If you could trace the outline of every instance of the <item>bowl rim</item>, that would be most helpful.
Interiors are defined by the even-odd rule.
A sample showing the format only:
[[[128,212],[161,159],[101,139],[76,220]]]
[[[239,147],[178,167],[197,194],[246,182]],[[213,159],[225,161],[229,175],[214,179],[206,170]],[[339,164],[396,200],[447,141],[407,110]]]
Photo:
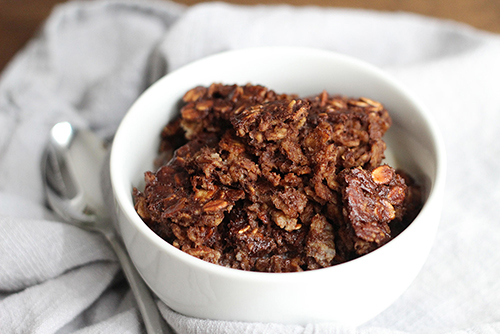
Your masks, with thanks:
[[[363,256],[343,263],[324,268],[299,272],[287,272],[283,273],[246,271],[239,269],[230,268],[207,262],[186,253],[172,245],[160,237],[147,226],[138,215],[133,206],[128,205],[132,195],[132,188],[128,192],[123,189],[124,177],[119,178],[120,174],[117,170],[116,153],[119,142],[113,141],[110,154],[110,166],[111,184],[116,204],[137,229],[141,233],[154,244],[165,252],[190,266],[197,267],[201,270],[217,275],[261,281],[280,281],[299,278],[307,278],[333,271],[356,267],[385,251],[389,251],[390,245],[403,236],[410,233],[415,222],[429,210],[432,202],[439,201],[444,189],[446,169],[446,157],[444,141],[436,123],[426,106],[407,88],[388,73],[369,63],[353,57],[333,51],[308,47],[278,46],[264,46],[231,50],[216,53],[189,63],[168,73],[144,91],[130,107],[120,123],[115,135],[115,139],[124,136],[123,131],[132,113],[136,113],[138,108],[146,98],[166,82],[174,80],[177,75],[189,69],[220,58],[235,57],[243,53],[282,52],[293,52],[308,56],[328,58],[357,66],[375,75],[387,83],[401,95],[405,97],[421,116],[429,130],[434,152],[433,156],[436,160],[435,174],[429,190],[429,194],[421,210],[412,223],[396,237],[386,244]]]

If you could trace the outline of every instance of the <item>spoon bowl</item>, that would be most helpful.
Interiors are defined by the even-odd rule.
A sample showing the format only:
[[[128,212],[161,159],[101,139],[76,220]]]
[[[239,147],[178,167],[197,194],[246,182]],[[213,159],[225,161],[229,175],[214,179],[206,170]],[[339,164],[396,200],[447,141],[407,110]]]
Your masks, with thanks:
[[[171,331],[161,317],[151,294],[132,263],[114,227],[106,203],[103,197],[102,180],[102,171],[107,161],[108,151],[106,143],[90,131],[76,128],[66,121],[54,125],[50,132],[49,138],[41,168],[46,197],[50,207],[68,223],[90,231],[101,233],[106,237],[115,252],[136,299],[147,333],[170,333]]]
[[[42,165],[46,196],[49,204],[55,212],[67,221],[78,226],[107,233],[109,229],[107,222],[109,215],[104,205],[99,176],[107,155],[107,148],[104,142],[92,133],[88,131],[76,129],[67,121],[55,124],[51,130],[43,164]]]

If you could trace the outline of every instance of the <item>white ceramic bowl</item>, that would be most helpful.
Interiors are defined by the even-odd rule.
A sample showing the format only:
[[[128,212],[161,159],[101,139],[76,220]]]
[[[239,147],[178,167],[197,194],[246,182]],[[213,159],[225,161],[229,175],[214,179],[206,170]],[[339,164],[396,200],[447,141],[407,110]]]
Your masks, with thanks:
[[[408,91],[382,71],[358,60],[330,52],[304,48],[272,47],[240,50],[218,54],[192,63],[165,76],[147,90],[131,108],[123,120],[115,136],[111,156],[111,178],[119,219],[119,227],[127,249],[140,274],[159,298],[175,311],[189,316],[212,319],[303,324],[317,322],[335,322],[352,325],[358,325],[377,315],[397,299],[413,281],[428,256],[440,218],[445,174],[445,154],[440,136],[425,107]],[[297,273],[269,273],[247,272],[211,264],[186,254],[164,241],[148,228],[135,212],[131,195],[133,186],[143,187],[143,173],[151,168],[156,154],[162,127],[178,112],[178,102],[186,91],[198,85],[208,85],[214,82],[246,84],[261,84],[278,92],[297,93],[302,96],[317,94],[326,89],[330,94],[342,94],[354,97],[364,96],[382,102],[389,111],[394,123],[386,136],[392,164],[409,172],[425,185],[425,205],[413,223],[395,239],[371,253],[349,262],[328,268]]]

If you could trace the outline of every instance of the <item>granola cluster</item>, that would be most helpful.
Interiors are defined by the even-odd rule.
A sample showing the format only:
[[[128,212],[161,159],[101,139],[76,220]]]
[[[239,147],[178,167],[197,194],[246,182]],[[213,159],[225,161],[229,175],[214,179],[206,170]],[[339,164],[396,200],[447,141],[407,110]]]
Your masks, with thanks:
[[[185,93],[179,117],[164,127],[157,161],[158,171],[145,173],[145,190],[134,189],[135,208],[146,224],[162,238],[183,251],[206,261],[237,269],[270,272],[286,272],[308,270],[331,266],[366,254],[391,240],[409,224],[421,208],[420,190],[408,175],[382,163],[386,146],[382,137],[391,125],[389,114],[380,103],[366,98],[352,99],[323,92],[316,96],[304,98],[289,94],[279,94],[260,85],[233,85],[213,84],[208,87],[197,87]]]

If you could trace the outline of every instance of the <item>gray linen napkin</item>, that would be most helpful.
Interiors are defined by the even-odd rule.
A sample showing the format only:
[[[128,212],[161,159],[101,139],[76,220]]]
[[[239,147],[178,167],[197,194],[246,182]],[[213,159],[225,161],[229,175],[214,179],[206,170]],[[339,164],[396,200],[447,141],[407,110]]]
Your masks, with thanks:
[[[500,222],[496,208],[500,198],[500,141],[496,138],[500,125],[500,100],[498,96],[500,72],[500,36],[476,30],[460,24],[410,14],[327,8],[279,6],[237,6],[220,3],[205,3],[188,8],[171,2],[124,1],[71,2],[57,7],[39,33],[16,57],[0,77],[0,333],[140,333],[141,325],[133,300],[112,252],[101,237],[62,223],[45,208],[39,169],[40,158],[49,128],[57,121],[66,120],[91,128],[103,137],[111,138],[126,110],[152,79],[201,57],[224,50],[265,45],[300,45],[332,50],[360,58],[383,68],[415,92],[432,111],[443,133],[448,152],[449,166],[444,210],[435,245],[422,271],[410,288],[386,311],[359,328],[345,328],[330,324],[312,324],[305,326],[214,321],[189,318],[173,312],[160,302],[161,313],[179,333],[454,333],[500,333]]]

